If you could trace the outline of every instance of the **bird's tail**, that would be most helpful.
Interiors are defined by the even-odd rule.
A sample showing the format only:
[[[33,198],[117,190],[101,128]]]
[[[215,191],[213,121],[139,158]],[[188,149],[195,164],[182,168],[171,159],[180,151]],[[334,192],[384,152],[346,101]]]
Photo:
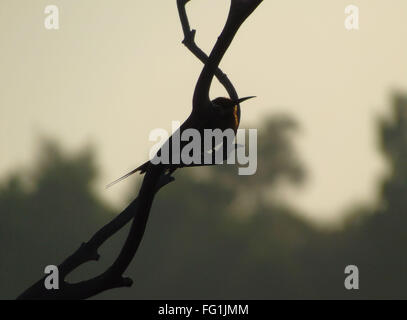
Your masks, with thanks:
[[[127,174],[112,182],[107,185],[106,188],[110,188],[110,187],[127,178],[137,172],[141,172],[139,173],[142,174],[146,172],[150,164],[150,163],[148,160],[147,162],[133,170],[128,173]]]

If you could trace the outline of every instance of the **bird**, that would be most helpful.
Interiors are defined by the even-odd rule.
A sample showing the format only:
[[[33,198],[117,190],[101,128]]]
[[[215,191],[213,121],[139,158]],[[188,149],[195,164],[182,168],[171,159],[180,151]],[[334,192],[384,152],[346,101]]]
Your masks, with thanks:
[[[222,132],[228,129],[232,129],[236,135],[240,122],[240,103],[250,99],[255,98],[255,96],[250,96],[233,100],[225,97],[219,97],[211,101],[210,100],[209,112],[206,112],[206,116],[203,120],[198,112],[192,112],[191,114],[178,129],[180,134],[187,129],[197,129],[203,138],[204,129],[220,129]],[[141,174],[145,173],[152,166],[156,166],[150,161],[147,162],[107,185],[106,188],[110,187],[138,172]],[[168,171],[171,175],[177,168],[189,166],[188,165],[178,164],[172,164],[170,160],[170,163],[165,165],[164,171]],[[174,134],[165,142],[169,144],[171,150],[172,141]],[[182,147],[190,142],[187,141],[181,141],[180,150],[182,150]],[[211,150],[204,150],[205,153]],[[162,148],[161,148],[157,153],[161,152]]]

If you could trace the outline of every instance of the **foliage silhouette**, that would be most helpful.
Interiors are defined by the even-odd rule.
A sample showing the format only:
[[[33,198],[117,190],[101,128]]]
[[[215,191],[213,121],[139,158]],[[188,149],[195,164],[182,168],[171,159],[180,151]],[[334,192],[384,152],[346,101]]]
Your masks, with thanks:
[[[380,204],[375,208],[361,206],[350,212],[342,228],[335,230],[326,230],[314,227],[290,209],[290,203],[269,203],[265,197],[254,197],[255,191],[271,185],[269,197],[273,196],[281,181],[286,180],[298,185],[305,173],[293,148],[291,130],[295,128],[295,122],[286,117],[272,118],[264,124],[264,129],[259,131],[259,148],[268,149],[270,145],[281,152],[263,152],[259,162],[258,179],[251,177],[245,180],[254,200],[244,216],[232,205],[242,197],[242,184],[233,183],[236,178],[235,168],[224,166],[209,168],[190,168],[177,173],[177,182],[163,190],[154,205],[145,237],[136,259],[127,272],[137,280],[137,285],[132,288],[111,291],[100,294],[98,298],[153,299],[206,298],[262,298],[351,298],[407,298],[406,255],[407,234],[405,228],[407,221],[406,212],[407,170],[403,160],[407,151],[407,97],[399,94],[394,97],[393,118],[379,121],[380,146],[389,162],[389,174],[381,184]],[[0,187],[0,298],[14,298],[46,265],[56,263],[112,216],[112,210],[101,201],[92,189],[98,174],[92,152],[81,152],[69,156],[62,153],[55,143],[45,142],[31,182],[27,184],[22,174],[12,174]],[[126,229],[102,249],[104,260],[96,265],[88,264],[72,276],[82,278],[95,267],[103,269],[114,256],[126,231]],[[360,268],[360,291],[347,291],[344,287],[344,268],[352,263]],[[57,205],[60,210],[49,210]]]

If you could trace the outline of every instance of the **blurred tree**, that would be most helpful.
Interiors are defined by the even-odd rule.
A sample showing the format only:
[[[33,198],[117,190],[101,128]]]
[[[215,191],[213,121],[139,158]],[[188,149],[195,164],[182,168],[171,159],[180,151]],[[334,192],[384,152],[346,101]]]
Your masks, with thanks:
[[[407,155],[407,96],[399,95],[393,96],[393,119],[382,119],[380,124],[381,134],[381,148],[388,160],[390,168],[390,175],[384,183],[382,187],[383,200],[387,209],[404,216],[407,208],[407,201],[404,199],[407,194],[407,167],[406,163]]]
[[[306,222],[290,209],[289,203],[266,201],[268,197],[273,197],[280,183],[286,181],[297,186],[306,176],[292,144],[296,123],[288,117],[273,117],[259,131],[259,148],[258,171],[255,176],[239,177],[232,166],[221,166],[210,168],[186,168],[176,173],[177,181],[162,190],[154,204],[146,234],[135,260],[128,272],[136,280],[133,288],[115,290],[100,294],[98,298],[158,299],[199,298],[257,298],[261,299],[286,298],[407,298],[406,253],[407,235],[404,229],[407,222],[406,213],[407,169],[403,160],[407,154],[407,97],[398,95],[394,99],[393,119],[380,121],[381,147],[389,162],[390,173],[383,183],[381,195],[382,204],[377,208],[359,207],[350,212],[342,228],[336,231],[317,228]],[[55,143],[45,142],[30,185],[21,174],[10,175],[0,188],[0,298],[13,298],[42,273],[45,265],[59,262],[109,219],[113,213],[93,192],[92,186],[97,176],[93,152],[85,151],[69,156],[62,153]],[[104,260],[79,271],[73,278],[83,279],[91,268],[102,268],[117,253],[124,232],[103,248],[102,256]],[[360,291],[349,291],[344,288],[345,266],[356,264],[360,271]],[[237,215],[236,202],[245,212],[245,216]]]
[[[0,238],[1,242],[0,283],[0,297],[13,298],[43,273],[46,265],[57,264],[75,249],[95,231],[107,221],[112,213],[101,201],[92,190],[91,186],[97,175],[93,151],[86,150],[72,156],[64,155],[55,142],[44,141],[40,148],[40,155],[33,174],[30,179],[22,174],[14,174],[0,186]]]

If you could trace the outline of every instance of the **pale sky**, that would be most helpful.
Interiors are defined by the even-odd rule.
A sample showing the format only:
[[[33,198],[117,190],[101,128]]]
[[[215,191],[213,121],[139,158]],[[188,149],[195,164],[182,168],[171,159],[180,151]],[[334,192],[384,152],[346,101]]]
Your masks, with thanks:
[[[97,147],[99,165],[103,173],[98,189],[103,198],[117,203],[134,179],[107,191],[103,186],[146,160],[152,143],[148,141],[148,133],[155,128],[171,129],[171,121],[185,119],[190,112],[193,89],[202,66],[181,44],[182,36],[175,1],[93,0],[0,0],[0,178],[6,177],[10,169],[22,166],[27,167],[36,154],[39,138],[44,135],[54,137],[70,150],[77,150],[91,142]],[[375,125],[378,116],[388,114],[392,90],[407,90],[407,0],[328,1],[324,0],[265,0],[241,29],[221,65],[235,85],[241,96],[258,95],[243,112],[241,128],[255,127],[264,116],[283,112],[294,116],[303,127],[296,141],[298,151],[309,171],[308,181],[304,188],[290,195],[291,199],[309,217],[322,221],[332,221],[353,204],[375,199],[377,182],[385,171],[384,161],[378,152]],[[196,40],[208,52],[223,27],[229,5],[229,0],[192,0],[188,6],[192,26],[198,29]],[[360,31],[347,31],[344,26],[345,8],[350,3],[360,8]],[[60,30],[46,30],[44,26],[44,8],[50,4],[59,6]],[[212,97],[226,95],[217,84],[212,91]]]

